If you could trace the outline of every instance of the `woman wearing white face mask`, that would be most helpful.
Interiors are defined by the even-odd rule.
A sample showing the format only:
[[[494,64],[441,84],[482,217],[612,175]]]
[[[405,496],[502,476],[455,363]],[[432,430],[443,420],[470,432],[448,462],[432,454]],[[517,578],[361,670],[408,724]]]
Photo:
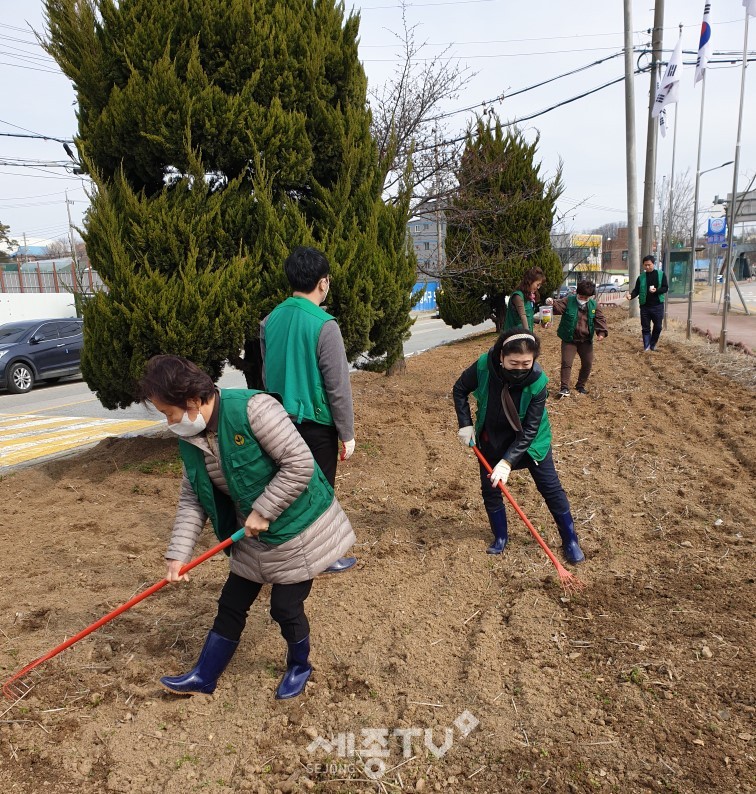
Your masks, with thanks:
[[[494,467],[491,475],[480,465],[481,492],[495,541],[486,551],[490,554],[502,554],[508,540],[507,521],[502,492],[497,486],[499,482],[506,484],[512,469],[527,469],[556,522],[563,545],[565,556],[571,564],[582,562],[584,558],[575,530],[569,503],[554,466],[551,445],[551,429],[546,409],[548,378],[536,362],[540,349],[540,342],[534,335],[521,329],[511,329],[502,333],[494,346],[463,372],[453,387],[453,398],[459,426],[458,437],[465,446],[476,444],[483,455]],[[468,398],[471,392],[477,401],[476,421],[474,426]]]
[[[590,280],[583,280],[578,283],[575,294],[559,300],[547,299],[546,303],[553,306],[555,315],[562,315],[557,334],[562,341],[561,350],[561,387],[557,397],[561,399],[570,395],[570,387],[572,366],[576,355],[580,357],[580,369],[576,386],[576,391],[581,394],[587,394],[586,383],[591,372],[594,358],[593,343],[594,336],[600,342],[609,334],[605,316],[595,300],[596,285]]]
[[[251,606],[265,583],[272,584],[270,613],[288,644],[287,670],[275,693],[279,700],[301,694],[312,669],[309,663],[309,623],[303,607],[315,577],[341,556],[356,540],[351,526],[322,471],[314,463],[312,454],[276,398],[264,392],[240,389],[217,390],[209,376],[193,363],[179,356],[159,355],[149,360],[139,384],[141,400],[149,402],[167,417],[169,429],[180,437],[179,446],[184,469],[176,517],[166,557],[168,581],[189,580],[179,575],[181,567],[191,559],[195,544],[208,517],[220,541],[244,525],[245,537],[234,545],[230,554],[230,573],[219,599],[217,616],[195,667],[184,675],[161,678],[164,687],[175,694],[213,693],[218,679],[236,650]]]

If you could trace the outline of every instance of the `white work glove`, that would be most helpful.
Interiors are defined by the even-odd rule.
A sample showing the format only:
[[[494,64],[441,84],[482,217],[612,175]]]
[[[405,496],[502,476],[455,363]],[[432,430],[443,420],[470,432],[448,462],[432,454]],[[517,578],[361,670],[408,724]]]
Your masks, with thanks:
[[[347,460],[353,454],[355,447],[355,438],[350,440],[341,442],[342,446],[342,450],[340,456],[339,455],[341,461]]]
[[[458,433],[458,437],[463,446],[468,447],[475,445],[476,441],[473,426],[466,426],[459,429]]]
[[[495,466],[490,476],[491,483],[495,487],[497,487],[499,483],[506,485],[511,470],[511,466],[506,460],[502,459]]]

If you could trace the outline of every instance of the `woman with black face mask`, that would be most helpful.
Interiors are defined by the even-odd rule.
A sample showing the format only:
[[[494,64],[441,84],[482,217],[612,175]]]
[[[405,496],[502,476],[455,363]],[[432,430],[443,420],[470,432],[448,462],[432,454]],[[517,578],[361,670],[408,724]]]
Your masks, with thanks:
[[[548,379],[536,360],[540,351],[540,342],[534,335],[518,327],[503,332],[492,348],[464,371],[453,387],[453,396],[459,427],[458,437],[465,446],[476,444],[484,456],[494,467],[491,475],[480,465],[481,491],[495,541],[486,552],[499,555],[505,548],[508,538],[506,513],[499,483],[506,484],[511,470],[527,468],[554,518],[562,540],[565,557],[572,564],[582,562],[584,557],[577,538],[568,500],[559,480],[553,461],[551,445],[551,429],[546,409]],[[469,403],[470,393],[477,401],[476,421],[474,426]]]

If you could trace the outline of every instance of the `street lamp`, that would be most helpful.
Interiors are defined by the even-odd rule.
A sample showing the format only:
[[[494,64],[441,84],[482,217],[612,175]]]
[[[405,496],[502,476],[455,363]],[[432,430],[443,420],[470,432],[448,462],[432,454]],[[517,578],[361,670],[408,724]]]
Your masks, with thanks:
[[[698,205],[700,177],[704,174],[727,166],[734,163],[734,161],[727,161],[718,166],[701,171],[697,171],[695,187],[691,254],[691,262],[688,297],[688,306],[686,332],[686,338],[690,340],[692,332],[692,317],[694,286],[696,256],[695,252],[698,227]],[[709,271],[711,274],[711,260],[709,263]],[[699,165],[700,163],[700,143],[699,145]]]
[[[699,176],[703,175],[704,174],[718,169],[734,163],[734,161],[728,161],[718,166],[708,169],[699,172]]]

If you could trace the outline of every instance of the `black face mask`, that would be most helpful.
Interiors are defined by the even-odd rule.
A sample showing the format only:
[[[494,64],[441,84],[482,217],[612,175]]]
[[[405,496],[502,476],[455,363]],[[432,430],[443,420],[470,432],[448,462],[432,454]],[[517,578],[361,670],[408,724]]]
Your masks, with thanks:
[[[509,370],[501,366],[500,370],[504,381],[510,385],[516,386],[523,385],[530,375],[532,371],[532,367],[526,370]]]

